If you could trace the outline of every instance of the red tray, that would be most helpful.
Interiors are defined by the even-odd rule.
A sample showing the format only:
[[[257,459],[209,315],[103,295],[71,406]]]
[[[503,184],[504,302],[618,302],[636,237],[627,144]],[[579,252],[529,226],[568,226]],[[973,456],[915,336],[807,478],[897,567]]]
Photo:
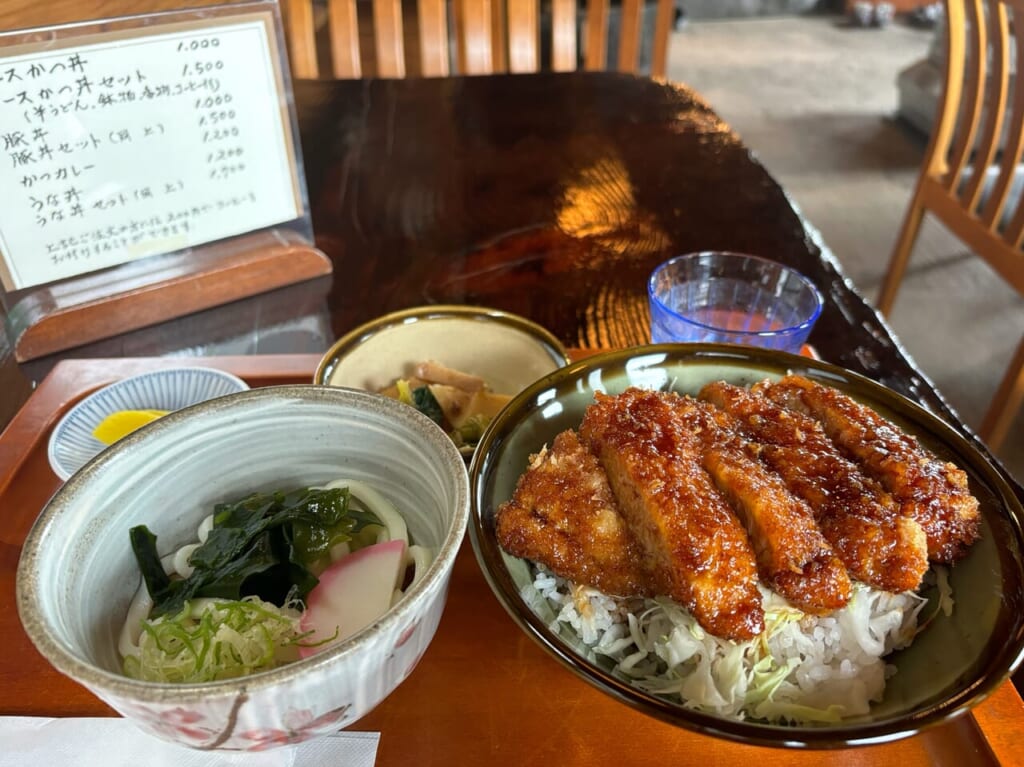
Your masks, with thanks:
[[[446,610],[434,641],[416,670],[389,698],[351,729],[382,732],[377,764],[400,767],[438,765],[572,765],[652,763],[689,764],[697,758],[710,765],[749,765],[766,762],[776,765],[890,765],[894,767],[945,765],[1016,765],[1024,763],[1019,733],[1024,732],[1024,703],[1009,680],[970,713],[918,735],[892,743],[833,752],[802,752],[741,745],[685,731],[640,714],[592,688],[554,661],[517,628],[492,595],[467,543],[457,559]],[[0,436],[0,647],[0,713],[10,715],[67,716],[110,716],[114,712],[83,688],[53,670],[29,642],[18,621],[14,598],[16,569],[21,546],[34,519],[60,482],[50,469],[46,454],[49,431],[70,406],[101,386],[139,372],[184,364],[213,366],[233,373],[257,386],[310,381],[319,357],[310,354],[183,359],[67,360],[55,367]]]

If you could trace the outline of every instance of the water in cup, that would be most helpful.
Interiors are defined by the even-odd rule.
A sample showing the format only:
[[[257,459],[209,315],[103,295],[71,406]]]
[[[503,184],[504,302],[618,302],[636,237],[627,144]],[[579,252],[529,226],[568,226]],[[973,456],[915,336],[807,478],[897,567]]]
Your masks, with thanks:
[[[652,274],[649,284],[652,342],[679,342],[737,343],[799,352],[821,310],[821,297],[812,284],[800,274],[770,260],[739,254],[710,252],[677,257],[663,264]]]

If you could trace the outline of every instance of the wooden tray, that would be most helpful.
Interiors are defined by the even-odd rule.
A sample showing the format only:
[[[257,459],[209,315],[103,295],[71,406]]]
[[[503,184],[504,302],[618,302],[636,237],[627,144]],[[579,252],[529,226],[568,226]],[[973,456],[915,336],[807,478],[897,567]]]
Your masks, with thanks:
[[[438,765],[510,765],[677,764],[750,765],[769,761],[774,765],[899,765],[1015,765],[1024,763],[1018,735],[1024,725],[1024,703],[1009,680],[970,713],[913,737],[887,744],[835,752],[781,750],[740,745],[688,732],[640,714],[590,687],[555,662],[517,628],[490,592],[466,541],[456,562],[447,607],[434,641],[416,670],[398,690],[351,729],[382,732],[377,764],[399,767]],[[99,387],[137,372],[185,364],[213,366],[237,374],[254,386],[310,381],[319,357],[305,355],[177,359],[68,360],[58,364],[0,436],[0,647],[0,715],[83,716],[112,715],[113,711],[80,686],[57,673],[38,654],[21,629],[15,606],[15,573],[21,546],[34,518],[60,483],[49,467],[46,450],[50,429],[71,405]]]
[[[137,264],[123,266],[131,276],[113,277],[111,271],[77,276],[67,283],[38,290],[15,306],[17,319],[13,324],[15,357],[21,362],[34,359],[286,286],[332,273],[331,260],[317,248],[293,238],[262,232],[198,248],[195,252],[170,256],[136,275]]]

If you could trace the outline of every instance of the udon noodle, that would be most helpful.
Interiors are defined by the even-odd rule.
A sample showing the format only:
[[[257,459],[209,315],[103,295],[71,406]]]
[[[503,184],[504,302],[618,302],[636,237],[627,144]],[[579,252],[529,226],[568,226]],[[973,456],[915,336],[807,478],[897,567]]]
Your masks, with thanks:
[[[432,559],[432,552],[429,548],[411,543],[405,520],[393,505],[375,488],[362,481],[350,479],[339,479],[309,490],[348,489],[350,504],[373,515],[380,524],[367,527],[360,538],[364,546],[390,541],[400,540],[405,544],[404,567],[407,576],[392,595],[391,604],[395,603],[403,594],[423,577]],[[129,659],[138,660],[142,654],[141,642],[154,610],[154,600],[143,581],[132,599],[119,635],[118,649],[127,666]],[[197,525],[196,540],[160,557],[160,563],[165,573],[173,579],[187,579],[195,572],[191,560],[193,553],[206,543],[214,526],[214,514],[209,514]],[[187,606],[193,617],[198,618],[207,610],[218,609],[231,601],[219,598],[203,597],[189,600]],[[352,553],[350,542],[344,541],[330,546],[328,566]],[[302,604],[290,599],[286,604],[276,606],[289,621],[297,621]]]

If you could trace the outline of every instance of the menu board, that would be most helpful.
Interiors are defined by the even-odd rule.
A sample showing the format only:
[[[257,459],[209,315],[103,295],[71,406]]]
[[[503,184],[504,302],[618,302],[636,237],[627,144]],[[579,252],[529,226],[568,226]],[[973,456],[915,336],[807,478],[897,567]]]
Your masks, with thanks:
[[[57,281],[157,254],[171,253],[300,218],[304,212],[288,110],[282,107],[281,78],[271,23],[257,15],[99,33],[74,40],[71,45],[29,44],[0,50],[0,281],[8,292]]]

